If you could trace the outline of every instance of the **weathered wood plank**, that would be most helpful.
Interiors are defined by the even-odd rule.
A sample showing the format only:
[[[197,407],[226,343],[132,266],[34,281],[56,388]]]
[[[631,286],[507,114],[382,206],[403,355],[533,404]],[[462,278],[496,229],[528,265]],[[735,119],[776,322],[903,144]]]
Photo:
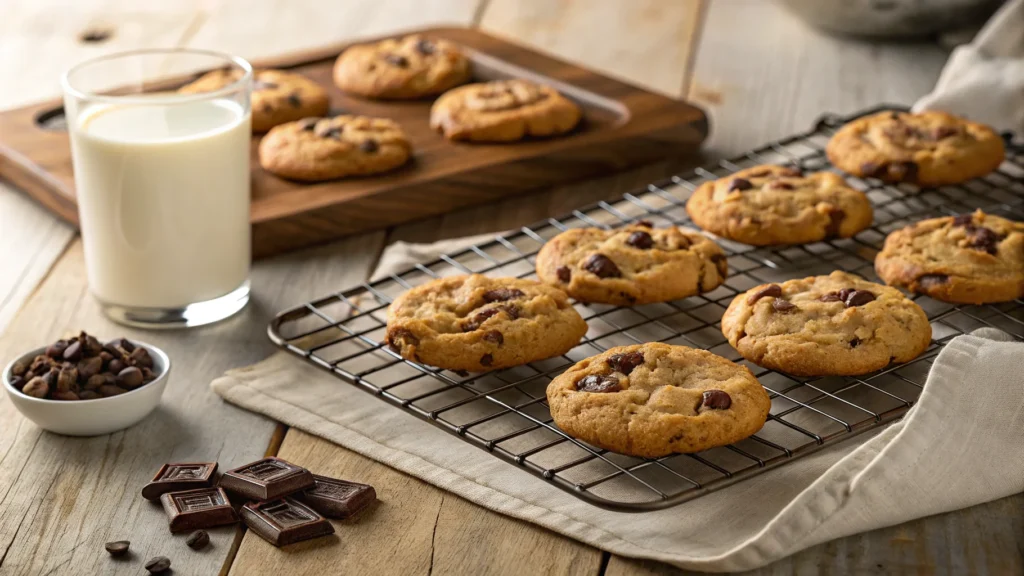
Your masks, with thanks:
[[[734,155],[773,139],[809,129],[817,118],[825,112],[849,113],[881,103],[909,104],[932,89],[946,58],[945,50],[931,43],[869,43],[850,39],[829,37],[809,28],[774,2],[755,0],[730,0],[710,3],[700,35],[688,98],[710,113],[712,134],[704,150],[714,155]]]
[[[489,32],[516,40],[609,75],[676,97],[682,95],[689,66],[693,41],[700,22],[701,0],[681,0],[670,2],[659,0],[591,0],[586,2],[539,0],[491,0],[482,16],[481,27]]]
[[[41,431],[18,414],[5,394],[0,401],[0,574],[84,573],[95,574],[137,574],[146,558],[160,554],[172,558],[177,574],[215,574],[225,561],[236,529],[231,527],[211,531],[214,548],[198,554],[184,546],[183,536],[170,536],[162,509],[140,498],[139,490],[163,462],[189,459],[218,460],[225,469],[263,456],[276,425],[272,421],[226,404],[209,390],[208,383],[228,369],[258,361],[274,351],[265,336],[265,327],[273,313],[343,284],[360,280],[375,260],[384,236],[376,233],[283,258],[262,261],[253,269],[254,300],[243,313],[222,323],[190,331],[144,332],[117,327],[104,318],[86,288],[81,243],[76,240],[0,339],[0,358],[11,358],[28,347],[40,345],[82,328],[106,338],[124,334],[162,347],[170,356],[174,367],[160,408],[137,426],[111,435],[86,439],[63,437]],[[126,562],[113,562],[102,549],[105,540],[131,539],[134,555]]]

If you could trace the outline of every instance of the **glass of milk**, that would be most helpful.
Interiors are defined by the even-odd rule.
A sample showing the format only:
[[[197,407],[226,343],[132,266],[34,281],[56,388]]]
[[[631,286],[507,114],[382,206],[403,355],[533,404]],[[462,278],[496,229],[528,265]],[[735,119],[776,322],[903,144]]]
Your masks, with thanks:
[[[244,308],[249,298],[250,242],[250,98],[253,70],[245,60],[213,52],[173,49],[137,51],[95,58],[70,69],[62,78],[66,116],[71,143],[78,208],[90,290],[110,318],[121,323],[145,327],[195,326],[221,320]],[[176,88],[213,69],[236,70],[237,81],[218,90],[202,94],[177,94]]]

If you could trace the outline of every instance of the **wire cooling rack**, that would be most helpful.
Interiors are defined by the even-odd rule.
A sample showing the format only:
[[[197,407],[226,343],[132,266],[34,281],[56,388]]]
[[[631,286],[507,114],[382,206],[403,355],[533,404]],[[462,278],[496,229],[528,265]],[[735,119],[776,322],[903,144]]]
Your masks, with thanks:
[[[672,302],[631,307],[575,304],[590,328],[582,343],[564,356],[485,374],[456,373],[404,360],[384,345],[387,306],[399,293],[437,277],[466,273],[534,278],[534,256],[547,239],[570,228],[588,226],[610,228],[643,219],[658,225],[693,226],[684,209],[685,201],[701,183],[762,162],[793,164],[805,170],[833,170],[823,151],[834,130],[854,117],[896,107],[886,106],[849,117],[825,116],[809,131],[758,148],[742,156],[650,185],[614,201],[593,204],[383,278],[343,290],[279,314],[268,329],[276,344],[349,382],[594,505],[621,511],[644,511],[672,506],[718,489],[899,418],[915,403],[935,356],[950,339],[983,326],[994,326],[1024,340],[1024,300],[984,306],[952,305],[916,296],[932,323],[934,339],[927,351],[915,360],[860,377],[799,378],[760,368],[741,359],[719,330],[722,313],[735,296],[753,286],[843,269],[879,283],[872,263],[887,233],[923,218],[957,214],[977,209],[1019,220],[1024,219],[1024,149],[1011,146],[1006,163],[993,174],[960,185],[923,189],[908,184],[888,185],[874,179],[847,178],[851,184],[867,193],[875,208],[874,225],[851,239],[830,240],[801,246],[759,248],[715,238],[728,254],[729,276],[725,284],[708,293]],[[772,409],[765,427],[754,436],[735,444],[698,453],[646,459],[625,456],[597,448],[564,435],[552,422],[545,399],[546,384],[573,363],[617,345],[657,341],[705,349],[748,366],[771,395]]]

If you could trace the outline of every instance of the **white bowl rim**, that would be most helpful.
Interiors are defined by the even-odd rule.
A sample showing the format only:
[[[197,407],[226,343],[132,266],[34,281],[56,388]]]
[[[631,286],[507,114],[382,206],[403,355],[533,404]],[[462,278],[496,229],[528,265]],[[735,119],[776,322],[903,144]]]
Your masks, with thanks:
[[[2,373],[2,378],[4,387],[8,393],[28,401],[48,405],[69,405],[87,403],[99,403],[127,397],[141,392],[145,388],[156,385],[163,379],[167,377],[171,367],[170,359],[164,351],[157,347],[143,341],[125,338],[134,345],[146,348],[148,352],[157,354],[165,368],[154,380],[126,393],[108,397],[103,397],[94,399],[69,401],[63,400],[43,399],[30,396],[16,389],[10,382],[10,377],[15,363],[25,358],[44,354],[47,346],[41,347],[19,356],[7,364]]]

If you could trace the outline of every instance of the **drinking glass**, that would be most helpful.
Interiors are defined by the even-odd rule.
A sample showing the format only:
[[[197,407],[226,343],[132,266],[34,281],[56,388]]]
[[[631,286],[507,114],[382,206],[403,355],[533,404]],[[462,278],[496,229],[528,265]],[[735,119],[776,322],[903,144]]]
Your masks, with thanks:
[[[77,203],[90,290],[111,320],[140,327],[176,327],[201,325],[223,319],[242,309],[249,299],[250,243],[250,164],[252,67],[243,59],[214,52],[186,49],[134,51],[100,57],[72,67],[62,78],[65,111],[72,152]],[[178,93],[177,88],[215,69],[222,79],[210,92]]]

